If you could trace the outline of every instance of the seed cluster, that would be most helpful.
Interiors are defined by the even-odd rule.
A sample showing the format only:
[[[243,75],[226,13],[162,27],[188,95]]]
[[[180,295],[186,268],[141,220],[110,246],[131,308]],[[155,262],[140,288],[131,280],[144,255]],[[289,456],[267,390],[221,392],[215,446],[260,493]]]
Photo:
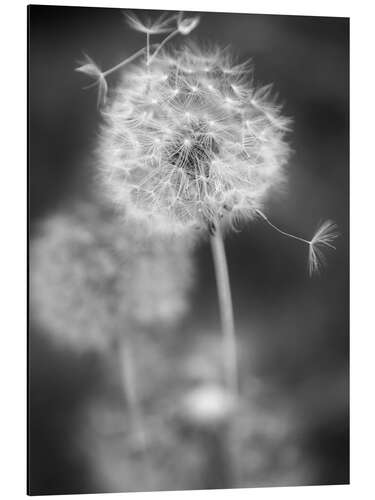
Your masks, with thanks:
[[[233,64],[229,53],[218,49],[202,51],[195,47],[187,46],[173,53],[161,52],[148,66],[143,61],[125,70],[121,81],[103,112],[105,123],[102,130],[99,152],[102,175],[111,197],[130,216],[147,220],[165,232],[185,230],[193,225],[204,227],[221,219],[230,223],[241,217],[253,218],[270,188],[278,186],[283,179],[283,167],[288,158],[290,149],[284,138],[291,122],[280,114],[280,106],[275,103],[269,86],[258,88],[253,84],[252,69],[248,64]]]
[[[96,202],[81,202],[71,210],[54,214],[43,222],[31,248],[31,298],[35,318],[57,342],[82,350],[93,349],[102,350],[108,347],[114,339],[122,337],[129,329],[173,326],[188,310],[188,295],[192,282],[192,264],[190,247],[183,238],[150,238],[139,224],[124,224],[115,217],[112,211]]]

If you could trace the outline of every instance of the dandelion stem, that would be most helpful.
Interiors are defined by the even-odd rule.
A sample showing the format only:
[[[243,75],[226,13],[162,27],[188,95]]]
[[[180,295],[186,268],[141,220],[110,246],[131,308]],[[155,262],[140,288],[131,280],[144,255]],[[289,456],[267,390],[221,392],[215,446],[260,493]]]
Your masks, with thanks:
[[[128,404],[131,418],[132,431],[140,445],[143,452],[146,448],[146,435],[144,426],[143,415],[140,402],[140,398],[137,389],[136,378],[136,371],[134,365],[134,353],[132,347],[131,339],[123,337],[119,343],[119,354],[121,374],[122,381],[125,397]]]
[[[177,29],[168,35],[159,45],[154,52],[151,57],[148,61],[148,64],[152,64],[151,63],[163,46],[175,36],[179,33],[179,30]]]
[[[219,303],[223,338],[223,354],[225,366],[226,381],[229,389],[236,393],[238,392],[238,381],[237,350],[234,326],[233,309],[228,269],[223,239],[219,223],[217,224],[216,229],[210,237],[212,251],[214,263]]]

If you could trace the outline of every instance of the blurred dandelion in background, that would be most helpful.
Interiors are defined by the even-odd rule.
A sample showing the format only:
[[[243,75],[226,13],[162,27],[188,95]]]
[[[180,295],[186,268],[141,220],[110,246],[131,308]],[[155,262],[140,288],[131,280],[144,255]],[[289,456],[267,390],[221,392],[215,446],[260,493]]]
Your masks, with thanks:
[[[286,407],[282,397],[258,380],[254,373],[247,377],[248,383],[243,394],[237,396],[226,388],[221,357],[221,346],[215,331],[200,334],[189,353],[182,350],[169,362],[166,352],[149,345],[142,351],[152,367],[158,365],[158,376],[152,378],[140,368],[139,372],[145,388],[142,392],[148,402],[148,412],[145,419],[147,431],[147,459],[144,464],[134,443],[134,436],[124,420],[122,407],[117,400],[111,405],[95,402],[87,408],[81,419],[82,434],[85,445],[85,452],[96,474],[100,479],[102,491],[138,491],[141,484],[144,491],[229,487],[304,484],[312,479],[310,467],[295,435],[296,415]],[[205,358],[207,363],[206,370],[201,363]],[[170,379],[174,379],[178,383],[170,384]]]
[[[172,325],[182,318],[188,309],[188,294],[193,278],[191,249],[185,240],[149,238],[141,226],[129,223],[125,224],[117,220],[111,209],[100,203],[80,202],[72,209],[51,216],[41,223],[38,236],[34,240],[31,250],[31,299],[33,303],[33,311],[40,323],[45,327],[56,343],[70,345],[76,350],[105,349],[116,339],[121,337],[127,324],[133,328],[157,325]]]
[[[140,225],[120,223],[109,208],[98,202],[80,202],[69,212],[56,214],[44,222],[31,250],[31,293],[33,309],[36,318],[57,345],[65,345],[81,352],[92,350],[105,352],[115,350],[115,355],[120,357],[119,373],[132,415],[133,427],[138,428],[140,441],[144,441],[142,414],[137,386],[136,354],[132,336],[136,336],[137,330],[158,326],[171,328],[188,310],[188,292],[192,282],[192,268],[190,247],[184,240],[149,238]]]

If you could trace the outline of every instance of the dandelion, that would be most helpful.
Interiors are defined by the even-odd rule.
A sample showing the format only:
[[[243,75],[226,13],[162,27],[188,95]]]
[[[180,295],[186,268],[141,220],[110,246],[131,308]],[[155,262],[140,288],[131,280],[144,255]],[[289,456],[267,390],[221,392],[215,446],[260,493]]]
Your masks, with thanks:
[[[145,447],[145,433],[143,428],[141,404],[137,386],[136,356],[131,332],[159,324],[170,326],[175,325],[187,310],[187,294],[191,284],[191,259],[189,245],[181,240],[150,239],[141,228],[130,223],[126,225],[118,221],[111,210],[102,205],[87,202],[78,204],[73,210],[51,216],[41,226],[39,233],[31,247],[31,301],[32,313],[37,321],[58,345],[68,346],[79,352],[95,350],[109,355],[114,348],[116,354],[124,392],[129,408],[133,428],[141,446]]]
[[[229,53],[216,50],[202,51],[195,47],[187,46],[176,52],[159,52],[150,65],[138,65],[125,72],[113,98],[103,112],[105,120],[98,149],[102,179],[110,199],[116,203],[119,210],[135,220],[149,223],[155,232],[183,235],[190,234],[193,228],[210,229],[216,271],[222,319],[226,333],[223,347],[232,385],[236,386],[234,329],[228,275],[221,235],[222,229],[235,225],[241,219],[252,219],[270,191],[283,183],[285,165],[289,155],[289,147],[284,136],[290,125],[290,120],[282,116],[280,107],[270,99],[269,92],[247,86],[243,78],[244,72],[252,70],[231,62]]]
[[[184,240],[172,239],[148,238],[140,227],[118,221],[111,209],[91,202],[82,202],[71,210],[52,215],[42,223],[38,234],[31,246],[31,306],[36,318],[48,331],[59,344],[71,346],[78,351],[90,349],[106,349],[114,340],[123,335],[124,325],[133,328],[147,328],[155,324],[172,327],[186,313],[188,306],[187,295],[192,283],[192,265],[189,245]]]
[[[110,200],[116,204],[119,213],[141,224],[148,224],[156,234],[175,235],[192,238],[193,230],[197,229],[210,235],[217,285],[223,334],[223,347],[228,386],[234,391],[238,391],[237,354],[230,284],[223,240],[225,231],[236,226],[241,221],[253,220],[259,216],[280,232],[263,213],[263,208],[271,194],[285,183],[285,170],[290,154],[287,134],[291,129],[291,119],[283,115],[282,108],[274,96],[271,85],[260,86],[255,83],[251,62],[238,63],[228,50],[202,48],[191,44],[175,50],[165,50],[165,44],[178,34],[187,35],[199,24],[199,17],[186,18],[181,14],[176,17],[176,26],[150,54],[148,37],[146,62],[138,62],[122,72],[120,81],[107,105],[103,109],[104,120],[97,149],[101,179]],[[293,237],[309,245],[310,274],[318,269],[323,261],[322,248],[331,246],[336,234],[331,223],[322,226],[311,241]]]
[[[104,111],[105,120],[98,149],[100,155],[102,176],[110,196],[124,212],[139,220],[147,221],[162,232],[184,233],[195,227],[231,225],[244,218],[254,218],[268,193],[283,181],[283,168],[289,156],[289,147],[284,137],[291,121],[281,116],[279,105],[268,102],[262,106],[268,94],[247,86],[241,80],[242,69],[232,66],[234,72],[230,73],[229,54],[217,51],[203,52],[196,48],[186,47],[180,51],[160,54],[149,67],[140,65],[125,73],[110,104]]]

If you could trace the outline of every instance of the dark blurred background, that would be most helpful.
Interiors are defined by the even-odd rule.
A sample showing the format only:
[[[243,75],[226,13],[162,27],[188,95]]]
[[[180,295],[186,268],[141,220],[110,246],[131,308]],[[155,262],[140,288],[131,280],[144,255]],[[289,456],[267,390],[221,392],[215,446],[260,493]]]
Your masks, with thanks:
[[[331,218],[339,224],[341,234],[336,251],[329,256],[329,264],[320,277],[309,279],[306,269],[306,248],[282,237],[260,222],[244,225],[239,233],[230,234],[226,242],[238,334],[251,348],[251,370],[279,396],[296,417],[295,434],[311,468],[308,484],[336,484],[349,482],[349,351],[348,239],[349,183],[349,20],[341,18],[204,13],[193,38],[231,47],[240,59],[254,58],[256,80],[263,83],[273,82],[285,105],[285,114],[294,117],[294,128],[291,138],[294,153],[290,162],[288,191],[270,202],[267,213],[274,222],[290,232],[310,238],[321,219]],[[29,10],[29,143],[30,230],[32,239],[36,223],[50,213],[85,195],[89,188],[93,168],[91,160],[100,118],[97,110],[95,89],[83,91],[88,79],[72,70],[85,51],[104,69],[111,67],[141,47],[144,42],[142,34],[130,31],[118,9],[31,6]],[[32,323],[29,338],[29,485],[31,493],[80,493],[97,491],[96,480],[82,450],[76,446],[74,429],[85,402],[100,389],[101,373],[94,355],[79,357],[55,349]],[[191,313],[184,328],[210,330],[219,328],[215,284],[209,245],[203,242],[197,250],[198,273]]]

